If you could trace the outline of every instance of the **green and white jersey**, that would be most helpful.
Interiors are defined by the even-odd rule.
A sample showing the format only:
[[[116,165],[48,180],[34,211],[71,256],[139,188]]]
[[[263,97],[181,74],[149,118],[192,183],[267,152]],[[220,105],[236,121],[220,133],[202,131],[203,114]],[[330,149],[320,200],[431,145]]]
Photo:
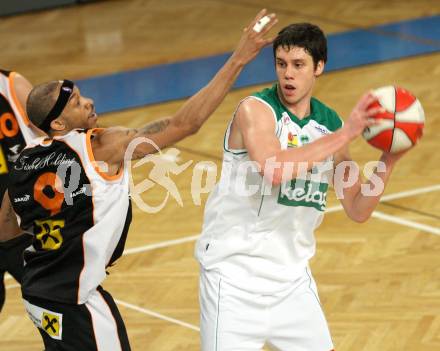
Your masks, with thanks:
[[[225,133],[223,162],[220,180],[210,195],[206,205],[202,234],[196,245],[196,256],[202,266],[208,270],[217,270],[227,282],[242,289],[262,293],[273,293],[288,288],[294,280],[301,275],[315,251],[314,231],[321,223],[326,204],[327,189],[332,180],[333,170],[332,157],[316,165],[308,172],[304,169],[303,175],[280,186],[271,186],[260,174],[255,163],[250,160],[246,150],[231,149],[228,145],[231,122]],[[256,99],[271,108],[276,123],[275,134],[279,139],[282,149],[299,148],[337,130],[343,125],[337,113],[316,99],[311,98],[311,114],[301,120],[292,114],[281,102],[277,94],[277,84],[244,99]]]

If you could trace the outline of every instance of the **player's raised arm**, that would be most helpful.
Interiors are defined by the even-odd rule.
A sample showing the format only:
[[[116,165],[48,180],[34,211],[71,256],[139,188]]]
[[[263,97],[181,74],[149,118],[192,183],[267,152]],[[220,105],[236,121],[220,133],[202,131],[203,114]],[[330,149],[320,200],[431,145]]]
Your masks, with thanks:
[[[196,133],[203,124],[221,103],[245,65],[255,58],[261,49],[272,42],[274,38],[265,38],[266,33],[276,24],[277,20],[274,13],[267,16],[268,23],[259,31],[256,25],[266,14],[266,10],[262,10],[244,30],[241,39],[232,55],[209,83],[187,101],[173,116],[155,121],[137,129],[110,128],[100,134],[96,139],[93,147],[96,158],[111,163],[119,163],[123,160],[125,151],[130,142],[139,137],[147,137],[161,148],[168,146],[192,134]],[[145,143],[136,148],[133,158],[140,158],[149,153],[157,151],[151,146]]]

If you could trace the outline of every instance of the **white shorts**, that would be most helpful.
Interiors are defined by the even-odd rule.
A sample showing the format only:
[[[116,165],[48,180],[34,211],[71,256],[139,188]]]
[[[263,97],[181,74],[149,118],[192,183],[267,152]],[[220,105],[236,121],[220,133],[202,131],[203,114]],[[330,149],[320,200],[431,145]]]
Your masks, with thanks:
[[[260,351],[264,345],[273,350],[288,351],[333,351],[333,344],[325,317],[318,298],[316,285],[309,269],[305,269],[303,276],[297,280],[289,291],[274,295],[264,295],[246,292],[231,285],[221,278],[220,273],[213,271],[207,271],[201,268],[199,292],[200,305],[201,351]]]

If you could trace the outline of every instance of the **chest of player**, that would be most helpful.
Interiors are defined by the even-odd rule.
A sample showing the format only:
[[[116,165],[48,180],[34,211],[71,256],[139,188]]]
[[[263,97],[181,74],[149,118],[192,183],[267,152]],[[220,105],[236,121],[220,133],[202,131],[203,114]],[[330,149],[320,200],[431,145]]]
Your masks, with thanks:
[[[284,112],[278,120],[276,128],[276,133],[281,145],[282,150],[283,149],[300,147],[315,141],[324,136],[331,133],[326,126],[320,124],[313,119],[309,119],[297,122],[292,119],[287,112]]]
[[[15,211],[21,217],[21,227],[26,230],[31,230],[39,240],[43,249],[56,249],[67,239],[85,231],[93,225],[93,203],[90,182],[82,165],[81,157],[64,143],[59,141],[53,141],[51,145],[47,147],[39,146],[23,151],[11,171],[10,198]]]
[[[295,178],[282,184],[278,197],[278,202],[280,205],[291,206],[313,207],[320,211],[325,210],[327,190],[333,173],[333,158],[330,157],[320,162],[315,163],[311,169],[308,163],[298,165],[300,174]],[[295,122],[286,111],[281,116],[277,123],[277,136],[280,142],[282,149],[299,148],[315,141],[330,133],[326,126],[320,124],[312,119]]]

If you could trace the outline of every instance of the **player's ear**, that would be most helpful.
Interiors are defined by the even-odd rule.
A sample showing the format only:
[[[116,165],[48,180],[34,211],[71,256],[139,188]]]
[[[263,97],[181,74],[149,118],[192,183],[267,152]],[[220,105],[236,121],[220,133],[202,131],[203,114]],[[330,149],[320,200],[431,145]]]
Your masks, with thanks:
[[[62,131],[66,129],[66,126],[62,118],[57,118],[51,122],[50,126],[52,130],[58,131]]]
[[[319,60],[317,64],[315,70],[315,75],[316,77],[320,76],[323,72],[324,71],[324,67],[325,65],[323,60]]]

